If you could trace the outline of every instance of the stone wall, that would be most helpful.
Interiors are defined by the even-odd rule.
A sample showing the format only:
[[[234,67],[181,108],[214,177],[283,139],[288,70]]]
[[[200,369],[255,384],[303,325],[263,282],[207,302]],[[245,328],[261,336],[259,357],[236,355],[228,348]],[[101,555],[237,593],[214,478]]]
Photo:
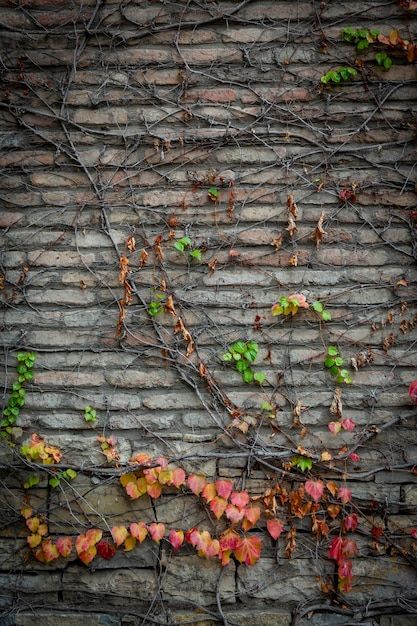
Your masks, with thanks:
[[[216,624],[268,626],[361,624],[384,626],[417,624],[417,597],[413,528],[417,528],[417,422],[406,388],[416,375],[415,242],[416,68],[399,49],[388,50],[395,65],[385,72],[373,60],[378,43],[361,53],[341,37],[342,27],[375,28],[387,35],[396,28],[406,40],[417,33],[415,3],[388,1],[238,1],[2,0],[0,18],[2,37],[1,169],[2,285],[3,398],[6,405],[15,376],[17,349],[37,352],[35,375],[17,424],[24,430],[14,449],[3,440],[0,572],[2,625],[89,626]],[[159,546],[149,541],[108,561],[98,558],[87,568],[73,556],[44,565],[30,556],[20,509],[29,492],[21,487],[28,474],[40,470],[21,459],[19,444],[35,432],[63,451],[62,466],[76,469],[77,478],[48,488],[48,473],[30,493],[31,507],[46,519],[50,535],[76,535],[93,526],[103,529],[137,520],[165,522],[169,528],[205,527],[216,535],[220,528],[201,501],[186,490],[130,501],[118,481],[133,453],[162,454],[187,470],[230,479],[255,498],[277,482],[296,488],[309,476],[346,484],[354,493],[350,509],[360,516],[352,592],[337,593],[334,562],[327,558],[328,541],[339,533],[340,519],[330,520],[330,536],[312,534],[310,517],[286,516],[286,531],[276,543],[266,534],[264,516],[250,532],[263,537],[262,558],[252,568],[233,560],[225,569],[185,547],[175,555],[165,539]],[[337,384],[323,365],[328,345],[338,345],[354,383],[342,386],[343,418],[355,419],[355,430],[330,433],[331,405]],[[267,374],[263,385],[247,384],[220,356],[238,339],[258,341],[260,350],[253,369]],[[313,311],[300,310],[294,318],[271,315],[271,304],[294,291],[324,303],[333,320],[323,323]],[[323,73],[341,66],[357,67],[356,79],[326,87],[319,82]],[[96,435],[116,435],[120,464],[106,463]],[[312,473],[303,474],[290,463],[296,453],[313,458]],[[187,235],[202,259],[175,250],[174,242]],[[120,258],[129,260],[128,294],[119,281]],[[172,303],[175,310],[149,316],[149,302]],[[291,558],[285,552],[290,527],[297,529],[297,546]],[[87,404],[98,412],[96,426],[83,420]],[[289,220],[290,195],[298,206],[295,231]],[[317,246],[314,235],[320,225],[324,231]],[[191,337],[177,326],[180,317]],[[260,408],[267,401],[273,414]]]

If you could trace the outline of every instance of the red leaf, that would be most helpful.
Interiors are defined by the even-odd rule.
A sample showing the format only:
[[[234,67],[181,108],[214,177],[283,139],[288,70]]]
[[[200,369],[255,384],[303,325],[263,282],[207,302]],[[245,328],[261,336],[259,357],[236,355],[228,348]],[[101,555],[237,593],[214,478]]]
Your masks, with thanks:
[[[381,527],[374,527],[376,526],[372,527],[371,532],[372,536],[376,539],[378,539],[383,536],[384,533],[384,529]]]
[[[232,492],[230,500],[231,500],[231,503],[239,508],[244,508],[249,502],[249,496],[248,492],[244,491],[240,492]]]
[[[114,545],[109,542],[105,540],[101,540],[97,545],[96,547],[97,551],[97,554],[101,557],[106,560],[110,560],[115,555],[116,551],[116,549]]]
[[[65,558],[69,556],[72,550],[72,538],[70,537],[59,537],[56,541],[56,545],[57,549],[61,556],[65,557]]]
[[[357,514],[353,513],[344,518],[343,523],[343,524],[345,531],[349,531],[354,532],[356,529],[358,525],[358,518]]]
[[[151,536],[153,541],[157,542],[158,544],[163,537],[164,537],[165,531],[165,525],[162,523],[152,523],[148,528],[150,536]]]
[[[149,496],[155,499],[159,498],[161,496],[162,492],[162,487],[158,482],[154,482],[154,483],[147,486],[147,492]]]
[[[217,519],[221,519],[220,518],[223,514],[224,513],[227,506],[227,502],[228,501],[223,498],[216,496],[210,503],[210,509],[214,514],[216,518]]]
[[[194,494],[198,496],[202,491],[206,484],[206,480],[205,480],[204,476],[198,475],[194,475],[194,474],[189,476],[187,480],[187,484],[189,488]]]
[[[341,559],[342,553],[343,540],[342,537],[336,537],[334,538],[333,538],[330,544],[328,552],[328,557],[333,560],[338,561]]]
[[[215,484],[217,492],[217,493],[221,498],[228,499],[231,493],[233,488],[233,484],[231,481],[225,480],[217,480]]]
[[[341,420],[341,425],[344,430],[351,432],[355,429],[355,425],[356,425],[353,419],[348,418]]]
[[[254,526],[259,519],[261,512],[259,506],[255,505],[251,505],[245,509],[245,519],[243,520],[242,527],[244,530],[248,530]]]
[[[280,536],[284,529],[284,525],[280,520],[273,518],[275,519],[271,519],[267,520],[267,529],[269,533],[274,540],[277,540]]]
[[[261,553],[262,543],[259,537],[255,536],[245,536],[240,540],[239,545],[235,548],[234,552],[237,559],[240,562],[250,566],[255,564],[259,558]]]
[[[220,546],[222,550],[234,550],[238,546],[240,541],[240,537],[238,533],[232,529],[228,529],[220,536]]]
[[[306,493],[312,497],[315,502],[319,501],[323,494],[324,488],[324,483],[320,480],[315,481],[311,480],[308,480],[305,485],[305,489]]]
[[[85,536],[89,546],[95,545],[97,542],[101,540],[102,536],[102,532],[100,529],[96,529],[92,528],[94,529],[89,529],[85,534]]]
[[[342,555],[347,557],[351,557],[356,555],[358,552],[358,547],[356,541],[352,539],[347,539],[347,538],[343,540],[342,551]]]
[[[122,526],[114,526],[111,530],[111,534],[116,547],[118,547],[123,544],[123,543],[128,535],[128,532],[126,527],[121,525]]]
[[[175,550],[179,550],[184,541],[184,533],[182,530],[174,531],[176,530],[171,530],[169,534],[169,541]]]
[[[42,543],[42,549],[46,563],[50,563],[58,558],[60,554],[55,544],[53,543],[51,538],[47,538]]]
[[[417,404],[417,380],[415,380],[410,383],[410,384],[408,392],[409,396],[412,401],[413,402]]]

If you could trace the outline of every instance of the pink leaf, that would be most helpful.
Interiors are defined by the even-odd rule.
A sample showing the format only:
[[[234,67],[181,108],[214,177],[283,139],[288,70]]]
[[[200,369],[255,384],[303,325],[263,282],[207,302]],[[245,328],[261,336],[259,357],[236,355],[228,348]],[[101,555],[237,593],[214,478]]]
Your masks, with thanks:
[[[273,519],[268,519],[267,522],[267,529],[269,533],[274,540],[277,540],[280,536],[284,529],[284,524],[279,520],[275,518]]]
[[[323,494],[324,488],[324,483],[320,480],[315,481],[313,480],[308,480],[305,485],[305,489],[306,493],[312,497],[315,502],[318,502],[321,498]]]
[[[152,524],[148,526],[149,533],[154,541],[158,544],[163,537],[164,537],[165,531],[165,525],[162,523],[152,523]]]
[[[343,502],[341,503],[345,504],[351,501],[352,494],[351,490],[346,487],[340,487],[338,490],[338,498]]]
[[[354,420],[350,419],[351,418],[346,418],[341,421],[341,425],[344,430],[351,432],[355,429],[355,424]]]
[[[360,461],[360,457],[357,453],[353,452],[349,455],[349,459],[353,462],[358,462]]]
[[[206,480],[205,480],[204,476],[198,475],[190,475],[187,480],[187,484],[189,488],[194,494],[198,496],[202,491],[206,484]]]
[[[340,432],[341,428],[341,423],[337,421],[333,421],[328,424],[328,430],[334,434],[336,434]]]
[[[241,491],[243,492],[232,492],[230,500],[231,500],[231,503],[239,508],[244,508],[249,502],[249,494],[245,491]]]
[[[226,508],[225,513],[226,517],[234,524],[238,523],[239,522],[243,519],[244,515],[244,510],[242,510],[235,506],[231,504],[229,504]]]
[[[415,380],[410,383],[410,384],[408,392],[409,396],[412,401],[412,402],[417,403],[417,380]]]
[[[345,531],[349,531],[354,532],[356,529],[358,525],[358,516],[354,513],[351,514],[346,516],[343,521],[343,524]]]
[[[225,480],[217,480],[215,484],[217,492],[218,495],[223,498],[227,500],[229,497],[231,493],[233,488],[233,484],[231,481]]]
[[[179,550],[184,541],[184,533],[182,530],[174,531],[176,530],[171,530],[169,534],[169,541],[173,547],[175,551]]]
[[[184,470],[180,468],[175,468],[173,471],[173,477],[172,481],[174,486],[178,488],[184,484],[186,479],[186,475]]]
[[[129,529],[131,535],[139,541],[139,543],[142,543],[148,534],[148,530],[144,522],[140,522],[138,523],[134,523],[130,524]]]
[[[59,537],[56,541],[56,545],[57,549],[61,556],[65,557],[65,558],[69,556],[72,550],[72,538],[70,537]]]
[[[343,538],[339,537],[334,537],[336,538],[333,538],[330,544],[328,552],[328,557],[336,561],[339,561],[342,555]]]

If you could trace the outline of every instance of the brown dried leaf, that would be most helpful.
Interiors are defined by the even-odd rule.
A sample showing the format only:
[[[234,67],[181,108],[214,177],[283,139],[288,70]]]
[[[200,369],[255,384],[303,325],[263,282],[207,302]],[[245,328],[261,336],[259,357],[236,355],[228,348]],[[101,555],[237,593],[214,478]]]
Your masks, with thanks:
[[[318,248],[323,238],[326,234],[326,232],[323,227],[323,222],[325,215],[324,211],[322,211],[313,235],[313,238],[316,244],[317,249]]]
[[[336,388],[334,394],[332,402],[330,408],[330,413],[333,415],[337,416],[338,418],[342,418],[342,392],[340,388]]]

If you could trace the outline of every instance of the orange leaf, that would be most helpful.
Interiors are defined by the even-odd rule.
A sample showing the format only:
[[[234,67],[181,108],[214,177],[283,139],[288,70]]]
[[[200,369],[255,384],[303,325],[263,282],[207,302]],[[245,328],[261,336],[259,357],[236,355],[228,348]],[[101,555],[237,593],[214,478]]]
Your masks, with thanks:
[[[82,552],[78,555],[80,560],[86,565],[87,565],[93,560],[97,553],[97,549],[94,545],[89,547],[86,551]]]
[[[46,562],[49,563],[59,558],[59,552],[56,545],[52,542],[52,539],[48,538],[42,542],[42,549],[45,559]]]
[[[326,487],[329,491],[333,497],[335,497],[337,492],[338,488],[337,484],[333,481],[329,481],[326,483]]]
[[[26,519],[30,518],[32,516],[33,510],[30,506],[23,506],[20,511],[21,515]]]
[[[122,526],[114,526],[111,530],[111,534],[116,547],[118,547],[124,542],[128,535],[128,532],[126,527],[121,525]]]
[[[227,506],[227,500],[218,496],[216,496],[210,503],[210,509],[214,514],[216,518],[217,519],[221,519],[220,518],[223,514],[224,513]]]
[[[340,512],[341,508],[337,505],[329,505],[327,508],[327,510],[331,518],[334,519],[337,517]]]
[[[238,533],[234,530],[229,528],[221,535],[220,540],[220,546],[222,550],[234,550],[238,546],[240,541],[240,537]]]
[[[255,564],[258,560],[260,556],[262,545],[260,538],[256,536],[244,536],[240,541],[238,547],[234,551],[236,557],[238,561],[245,564],[250,566]]]
[[[40,524],[37,530],[37,533],[42,536],[44,536],[48,534],[48,529],[47,524],[43,523],[41,524]]]
[[[208,503],[209,503],[215,498],[217,494],[216,489],[216,485],[213,483],[207,483],[204,488],[201,494],[201,497]]]
[[[99,529],[96,529],[92,528],[94,529],[89,529],[85,534],[87,541],[89,545],[94,545],[100,541],[102,537],[103,532]]]
[[[238,523],[239,522],[243,519],[244,515],[244,510],[240,509],[232,504],[228,504],[226,508],[225,513],[226,517],[234,524]]]
[[[267,529],[269,533],[274,540],[277,540],[280,536],[284,529],[284,524],[279,520],[275,518],[267,520]]]
[[[259,506],[255,505],[245,508],[245,518],[242,524],[242,528],[245,530],[248,530],[254,526],[260,517],[261,512]]]
[[[36,533],[39,527],[40,521],[38,517],[34,517],[32,518],[28,518],[26,521],[26,525],[28,528],[32,533]]]
[[[161,485],[170,484],[172,484],[173,476],[173,470],[164,469],[159,472],[158,480]]]
[[[189,476],[187,480],[187,484],[189,488],[194,494],[198,496],[202,491],[206,484],[206,481],[203,475],[194,475],[194,474]]]
[[[72,550],[72,538],[70,537],[59,537],[56,541],[56,545],[57,549],[61,556],[65,557],[65,558],[69,556]]]
[[[130,524],[129,529],[132,536],[136,538],[139,542],[140,543],[142,543],[148,534],[148,530],[144,522],[140,522],[138,523],[134,523]]]
[[[162,486],[157,482],[154,483],[150,485],[147,485],[147,492],[149,496],[155,499],[159,498],[161,496],[162,492]]]

